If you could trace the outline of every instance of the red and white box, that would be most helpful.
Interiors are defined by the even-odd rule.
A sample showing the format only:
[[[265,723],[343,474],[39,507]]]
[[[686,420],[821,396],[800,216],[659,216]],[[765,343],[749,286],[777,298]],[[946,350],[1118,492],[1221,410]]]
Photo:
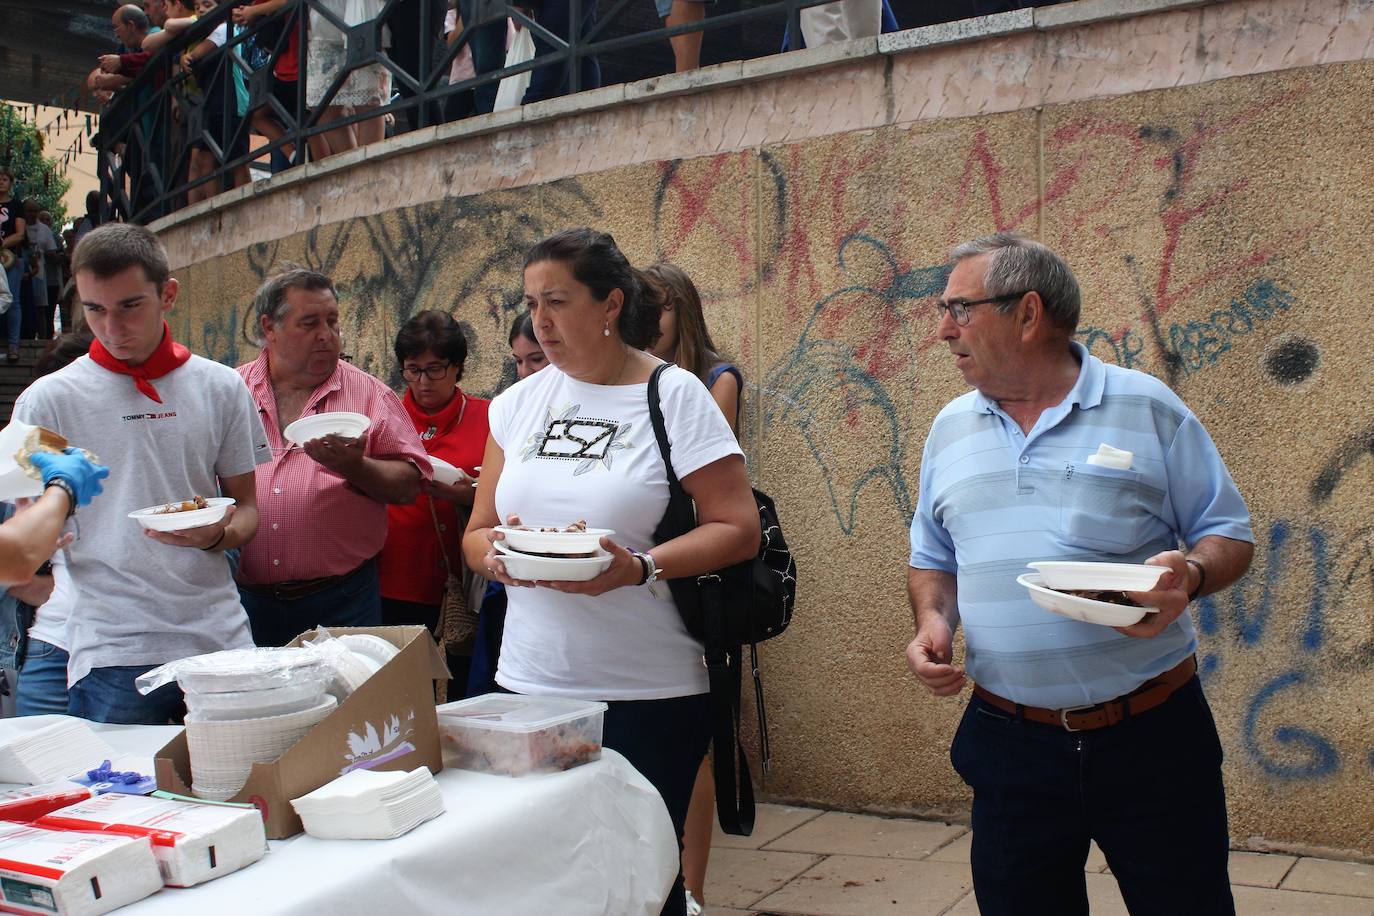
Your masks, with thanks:
[[[87,800],[39,818],[34,825],[51,829],[77,831],[145,838],[150,841],[161,875],[162,884],[175,887],[189,887],[228,874],[259,860],[268,850],[263,820],[256,808],[187,802],[151,797],[110,793]]]
[[[51,830],[29,825],[0,822],[0,912],[70,916],[97,916],[151,895],[162,887],[162,878],[148,839],[109,834],[93,834]]]

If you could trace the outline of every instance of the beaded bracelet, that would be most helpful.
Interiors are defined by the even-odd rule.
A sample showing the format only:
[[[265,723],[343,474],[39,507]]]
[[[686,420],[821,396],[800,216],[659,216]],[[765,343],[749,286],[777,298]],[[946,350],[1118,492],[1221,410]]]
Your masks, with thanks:
[[[59,477],[54,477],[46,484],[45,489],[55,487],[61,489],[67,496],[69,500],[69,506],[66,517],[70,518],[75,514],[78,503],[74,487],[66,479]]]

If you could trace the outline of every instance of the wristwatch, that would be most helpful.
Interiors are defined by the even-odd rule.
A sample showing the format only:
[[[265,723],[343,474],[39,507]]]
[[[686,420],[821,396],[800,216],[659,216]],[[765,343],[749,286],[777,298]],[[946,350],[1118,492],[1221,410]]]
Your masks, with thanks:
[[[1195,601],[1199,597],[1206,582],[1206,569],[1200,562],[1194,559],[1187,558],[1185,562],[1197,569],[1199,577],[1198,585],[1188,594],[1189,602]]]

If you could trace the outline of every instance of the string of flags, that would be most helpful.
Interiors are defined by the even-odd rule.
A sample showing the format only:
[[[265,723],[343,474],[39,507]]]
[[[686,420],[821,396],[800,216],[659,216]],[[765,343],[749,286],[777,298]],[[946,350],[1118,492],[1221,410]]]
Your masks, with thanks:
[[[54,177],[66,177],[69,168],[85,151],[94,149],[93,143],[96,126],[91,114],[81,112],[77,106],[81,97],[80,90],[70,89],[43,106],[38,103],[8,104],[19,116],[21,124],[32,129],[32,134],[26,132],[21,153],[26,157],[33,152],[33,144],[36,143],[38,152],[43,153],[46,138],[51,138],[55,132],[67,131],[75,127],[81,130],[63,151],[53,153],[53,158],[58,161],[56,176],[47,171],[43,174],[45,190]],[[42,107],[59,109],[57,114],[40,127],[38,123]],[[4,160],[10,157],[12,150],[7,144],[1,152]]]

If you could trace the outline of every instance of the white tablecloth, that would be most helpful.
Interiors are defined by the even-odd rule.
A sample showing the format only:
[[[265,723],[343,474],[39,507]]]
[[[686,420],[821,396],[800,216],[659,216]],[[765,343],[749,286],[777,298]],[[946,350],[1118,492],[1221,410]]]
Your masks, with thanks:
[[[244,870],[191,889],[167,888],[118,912],[137,916],[192,916],[292,914],[473,914],[511,916],[543,914],[657,914],[678,871],[678,851],[671,820],[657,791],[615,751],[604,750],[601,760],[560,773],[512,778],[446,768],[438,777],[447,812],[401,838],[385,841],[326,841],[303,835],[270,843],[269,855]],[[150,756],[177,733],[176,727],[94,726],[119,752]]]

